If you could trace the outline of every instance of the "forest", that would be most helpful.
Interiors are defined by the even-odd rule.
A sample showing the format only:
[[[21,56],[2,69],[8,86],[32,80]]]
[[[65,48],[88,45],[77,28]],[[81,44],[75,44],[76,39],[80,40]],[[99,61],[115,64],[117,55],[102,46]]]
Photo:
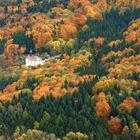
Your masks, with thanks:
[[[0,2],[0,140],[126,140],[140,140],[140,0],[46,0],[4,0]],[[38,56],[43,59],[55,56],[60,55],[59,59],[52,59],[48,61],[43,65],[39,65],[31,67],[26,66],[25,59],[28,54],[32,56]]]

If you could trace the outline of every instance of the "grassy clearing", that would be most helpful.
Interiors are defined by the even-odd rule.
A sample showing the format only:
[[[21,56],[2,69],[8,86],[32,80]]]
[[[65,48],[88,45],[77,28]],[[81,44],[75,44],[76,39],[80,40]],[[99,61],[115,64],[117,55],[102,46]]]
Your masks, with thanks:
[[[9,67],[0,67],[0,78],[9,77],[19,77],[22,71],[22,68],[19,66],[13,66]]]

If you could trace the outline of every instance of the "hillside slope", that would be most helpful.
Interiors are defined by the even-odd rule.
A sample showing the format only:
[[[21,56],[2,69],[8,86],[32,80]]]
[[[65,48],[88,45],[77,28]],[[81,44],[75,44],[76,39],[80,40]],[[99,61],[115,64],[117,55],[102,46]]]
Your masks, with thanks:
[[[5,0],[0,3],[0,139],[29,140],[34,139],[38,140],[43,139],[50,139],[54,140],[59,138],[63,140],[94,140],[116,140],[127,139],[133,140],[140,138],[140,46],[140,4],[139,0],[95,0],[41,0]],[[25,58],[30,52],[34,55],[40,56],[43,59],[53,56],[60,55],[60,58],[47,61],[44,65],[40,65],[35,67],[27,67],[25,64]]]

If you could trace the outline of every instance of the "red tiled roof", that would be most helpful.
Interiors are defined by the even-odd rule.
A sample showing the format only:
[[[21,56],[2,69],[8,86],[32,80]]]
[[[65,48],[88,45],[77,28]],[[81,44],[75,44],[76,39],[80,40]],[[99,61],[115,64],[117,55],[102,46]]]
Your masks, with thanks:
[[[42,61],[42,59],[37,56],[33,55],[31,56],[29,55],[25,58],[31,61]]]

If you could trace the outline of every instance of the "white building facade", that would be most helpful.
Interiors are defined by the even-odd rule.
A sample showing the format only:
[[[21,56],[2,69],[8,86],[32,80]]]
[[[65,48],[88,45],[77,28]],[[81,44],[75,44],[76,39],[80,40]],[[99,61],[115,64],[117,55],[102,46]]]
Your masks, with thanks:
[[[44,61],[40,58],[38,56],[32,55],[28,55],[26,58],[26,66],[32,66],[43,65],[44,63]]]

